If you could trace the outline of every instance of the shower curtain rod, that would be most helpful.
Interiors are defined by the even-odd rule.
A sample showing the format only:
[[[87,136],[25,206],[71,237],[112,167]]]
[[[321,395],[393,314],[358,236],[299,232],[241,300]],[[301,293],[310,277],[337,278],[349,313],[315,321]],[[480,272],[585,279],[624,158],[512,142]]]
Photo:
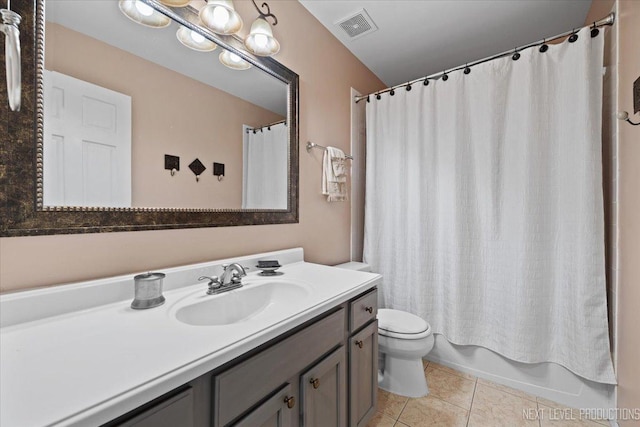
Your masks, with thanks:
[[[286,119],[282,119],[284,120],[277,121],[272,123],[257,127],[253,128],[248,127],[246,130],[247,133],[251,131],[253,131],[255,133],[258,131],[263,131],[261,130],[265,128],[269,128],[272,126],[276,126],[274,125],[285,123],[286,125]]]
[[[615,13],[612,12],[604,18],[596,21],[592,24],[565,32],[561,34],[532,43],[513,50],[506,51],[486,58],[471,62],[461,66],[433,74],[381,90],[367,95],[355,96],[355,102],[357,103],[366,98],[368,102],[370,96],[374,95],[378,96],[383,93],[389,92],[393,95],[394,90],[405,86],[407,90],[411,90],[411,85],[422,81],[425,86],[429,84],[429,80],[435,80],[441,78],[445,81],[449,78],[446,74],[463,69],[465,74],[470,74],[470,67],[484,63],[496,59],[512,55],[513,59],[517,60],[520,56],[519,52],[525,49],[541,46],[541,52],[545,52],[548,48],[546,43],[570,36],[570,43],[578,39],[576,33],[585,28],[592,28],[591,37],[597,36],[599,32],[597,28],[605,26],[610,26],[614,24],[615,20]],[[571,40],[575,36],[575,38]]]

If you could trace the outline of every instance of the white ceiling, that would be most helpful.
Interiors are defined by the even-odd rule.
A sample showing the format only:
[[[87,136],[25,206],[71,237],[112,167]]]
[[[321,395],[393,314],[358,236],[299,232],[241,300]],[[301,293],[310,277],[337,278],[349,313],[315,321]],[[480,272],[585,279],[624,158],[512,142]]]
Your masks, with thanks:
[[[591,5],[590,0],[368,0],[298,0],[357,57],[387,85],[392,86],[458,66],[577,28],[582,26]],[[356,39],[351,39],[336,23],[362,9],[366,10],[379,30]]]

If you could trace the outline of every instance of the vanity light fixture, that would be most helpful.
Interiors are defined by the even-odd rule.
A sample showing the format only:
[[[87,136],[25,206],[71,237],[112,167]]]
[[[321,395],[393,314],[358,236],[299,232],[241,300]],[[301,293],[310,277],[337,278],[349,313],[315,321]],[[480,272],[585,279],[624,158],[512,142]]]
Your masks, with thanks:
[[[254,54],[260,56],[271,56],[276,54],[279,52],[280,48],[279,42],[274,38],[271,26],[267,20],[267,18],[273,18],[273,26],[277,25],[277,17],[270,12],[269,6],[266,2],[262,3],[261,7],[266,9],[266,13],[262,12],[255,2],[255,0],[252,1],[260,16],[253,22],[249,35],[245,39],[244,43],[248,50]]]
[[[207,5],[200,10],[199,15],[202,22],[215,33],[225,35],[235,34],[242,29],[243,23],[242,19],[239,14],[235,11],[232,0],[207,0]]]
[[[140,0],[119,0],[119,9],[130,19],[135,22],[153,28],[163,28],[168,26],[171,22],[170,18],[162,14]]]
[[[236,70],[245,70],[251,68],[251,64],[240,57],[236,54],[227,50],[220,52],[219,59],[221,63],[229,68]]]
[[[217,45],[200,34],[186,27],[181,25],[177,31],[176,35],[179,41],[185,46],[191,49],[202,52],[207,52],[212,51],[216,49]]]

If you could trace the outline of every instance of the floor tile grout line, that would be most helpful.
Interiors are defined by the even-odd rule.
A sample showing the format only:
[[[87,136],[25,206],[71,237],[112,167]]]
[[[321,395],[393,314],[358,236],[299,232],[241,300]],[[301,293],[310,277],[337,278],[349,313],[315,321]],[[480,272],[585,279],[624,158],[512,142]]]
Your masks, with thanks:
[[[470,426],[469,425],[471,414],[473,407],[473,403],[474,401],[477,388],[478,380],[477,382],[477,378],[474,384],[474,390],[472,396],[471,404],[469,408],[467,419],[466,427]]]
[[[399,422],[400,418],[408,403],[411,398],[408,398],[405,403],[402,409],[398,415],[398,419],[397,417],[396,422]]]

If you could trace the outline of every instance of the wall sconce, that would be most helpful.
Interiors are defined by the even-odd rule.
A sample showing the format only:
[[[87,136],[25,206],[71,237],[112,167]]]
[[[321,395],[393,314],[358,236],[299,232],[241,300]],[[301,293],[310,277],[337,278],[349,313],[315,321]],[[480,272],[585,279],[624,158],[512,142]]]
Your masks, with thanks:
[[[10,10],[10,0],[7,0],[7,9],[0,9],[2,20],[0,27],[0,31],[5,34],[5,53],[8,100],[11,111],[19,111],[21,106],[21,60],[20,41],[19,37],[20,33],[18,27],[21,21],[21,16]]]
[[[235,11],[232,0],[208,0],[206,6],[201,9],[199,14],[200,18],[205,25],[214,32],[218,34],[227,35],[235,34],[242,29],[243,23],[242,19],[239,14]]]
[[[277,17],[273,14],[270,11],[269,5],[265,2],[261,7],[266,8],[266,13],[262,12],[258,7],[254,0],[252,1],[260,16],[252,23],[250,34],[245,39],[245,45],[249,51],[259,56],[271,56],[276,54],[280,51],[280,46],[278,42],[273,36],[271,26],[267,20],[267,18],[272,18],[274,22],[273,25],[277,25]]]
[[[272,18],[274,27],[278,22],[277,18],[270,10],[269,6],[265,1],[260,7],[252,0],[253,4],[259,15],[252,24],[250,32],[244,40],[244,45],[248,51],[258,56],[271,56],[277,54],[281,46],[274,36],[268,18]],[[204,26],[217,34],[226,35],[234,35],[243,28],[243,20],[235,9],[232,0],[206,0],[206,5],[200,10],[198,15]],[[141,0],[119,0],[119,6],[121,10],[129,19],[146,26],[156,28],[162,28],[168,26],[171,20]],[[185,27],[181,26],[176,33],[178,39],[182,44],[191,49],[204,52],[213,51],[217,45],[200,34]],[[219,59],[222,64],[234,70],[244,70],[251,67],[250,63],[246,61],[236,54],[226,51],[219,54]],[[181,7],[188,6],[190,0],[157,0],[168,7]]]
[[[160,13],[148,5],[138,0],[119,0],[119,7],[123,14],[133,21],[142,25],[154,28],[163,28],[168,26],[171,22],[170,18]]]

